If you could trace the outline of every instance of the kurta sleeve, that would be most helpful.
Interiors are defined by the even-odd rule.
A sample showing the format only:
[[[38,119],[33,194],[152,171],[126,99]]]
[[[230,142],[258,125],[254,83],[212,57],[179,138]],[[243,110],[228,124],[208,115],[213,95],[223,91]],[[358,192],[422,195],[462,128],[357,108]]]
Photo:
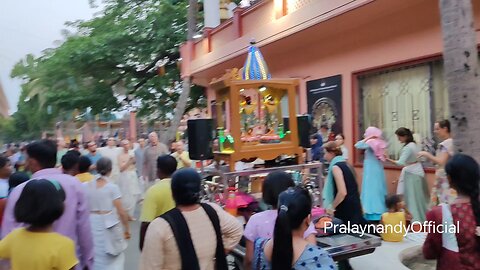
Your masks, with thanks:
[[[371,147],[366,143],[364,141],[360,141],[355,144],[355,148],[360,149],[367,149]]]
[[[304,233],[304,238],[306,238],[310,236],[311,234],[315,234],[316,235],[318,233],[317,230],[316,230],[313,222],[310,222],[310,224],[307,229]]]
[[[143,176],[146,177],[148,177],[148,157],[149,159],[148,155],[149,147],[146,147],[143,154],[143,164],[141,165],[142,167]],[[146,180],[150,180],[148,179],[143,179]]]
[[[143,222],[149,222],[153,221],[156,217],[157,209],[157,205],[155,202],[155,194],[154,190],[150,188],[150,189],[147,190],[143,203],[140,219]]]
[[[90,210],[83,185],[79,181],[76,186],[78,200],[77,205],[77,220],[76,227],[78,238],[78,243],[80,254],[79,258],[82,266],[84,267],[87,266],[89,270],[93,268],[94,256],[94,249],[93,238],[90,223]]]
[[[399,166],[406,166],[409,158],[411,156],[412,152],[411,148],[406,146],[404,147],[403,147],[401,152],[399,160],[398,160],[394,163]]]
[[[120,199],[122,196],[122,194],[120,189],[118,185],[112,183],[111,185],[110,192],[112,201],[118,199]]]
[[[2,238],[6,237],[10,232],[19,227],[21,227],[21,224],[17,222],[14,216],[14,208],[17,201],[22,191],[25,184],[21,184],[23,185],[18,186],[12,190],[7,200],[7,201],[4,212],[1,229],[1,234]]]
[[[239,242],[243,234],[242,224],[233,216],[224,211],[221,207],[215,204],[210,204],[216,211],[219,217],[222,236],[224,244],[224,248],[228,250],[233,249]]]
[[[246,224],[244,234],[245,238],[253,242],[254,241],[255,241],[258,235],[257,228],[258,223],[257,218],[257,216],[253,215]]]
[[[426,239],[423,245],[423,254],[426,259],[436,259],[440,256],[442,247],[442,234],[435,230],[431,230],[427,235]],[[441,207],[437,206],[427,213],[426,216],[427,223],[433,220],[433,225],[442,223],[441,211]]]
[[[146,233],[145,240],[142,252],[140,257],[140,261],[139,270],[149,270],[166,269],[163,265],[165,256],[164,251],[164,237],[165,231],[169,231],[169,225],[164,219],[158,218],[153,221],[149,226]]]

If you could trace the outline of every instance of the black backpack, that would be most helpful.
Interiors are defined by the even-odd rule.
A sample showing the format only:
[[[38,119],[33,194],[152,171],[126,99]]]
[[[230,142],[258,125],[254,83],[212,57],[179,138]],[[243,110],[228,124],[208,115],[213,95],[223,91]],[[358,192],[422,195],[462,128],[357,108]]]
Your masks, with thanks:
[[[182,270],[200,270],[198,259],[195,251],[188,226],[186,221],[180,210],[174,207],[173,209],[160,216],[168,222],[171,228],[179,250],[181,259]],[[215,270],[228,270],[228,268],[221,232],[219,218],[215,210],[208,204],[200,203],[201,206],[208,216],[213,226],[216,234],[217,243],[215,257]]]

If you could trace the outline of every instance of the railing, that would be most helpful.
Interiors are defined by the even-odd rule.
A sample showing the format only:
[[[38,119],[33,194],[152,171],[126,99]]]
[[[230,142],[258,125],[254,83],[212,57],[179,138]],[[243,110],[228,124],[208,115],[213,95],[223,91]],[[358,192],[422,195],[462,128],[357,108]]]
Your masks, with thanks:
[[[204,199],[210,201],[218,203],[217,196],[223,196],[226,198],[227,187],[239,187],[242,183],[242,179],[248,178],[247,184],[250,184],[250,176],[255,175],[266,174],[277,171],[283,171],[295,173],[299,173],[300,178],[296,180],[297,184],[306,187],[312,196],[315,205],[321,205],[322,200],[320,191],[323,187],[324,173],[323,167],[321,163],[315,162],[315,163],[267,168],[248,170],[236,172],[223,172],[222,170],[210,169],[202,172],[204,178],[213,178],[216,180],[204,180]],[[381,245],[381,237],[368,234],[361,235],[355,234],[339,234],[331,236],[317,238],[317,244],[331,255],[335,261],[339,261],[354,257],[365,255],[374,252],[375,248]],[[234,269],[244,270],[243,261],[246,253],[246,249],[243,245],[238,245],[231,251],[230,255],[233,260],[229,260]]]
[[[321,193],[323,186],[323,167],[321,163],[316,162],[304,164],[256,169],[233,172],[224,172],[223,170],[213,169],[207,169],[202,172],[203,179],[210,178],[212,180],[203,180],[203,200],[222,204],[224,198],[227,198],[228,189],[224,187],[235,187],[239,190],[247,192],[251,183],[248,177],[252,175],[268,174],[277,171],[293,172],[295,183],[304,187],[308,190],[312,197],[313,206],[321,205],[322,200]],[[261,194],[251,194],[257,197],[261,197]]]

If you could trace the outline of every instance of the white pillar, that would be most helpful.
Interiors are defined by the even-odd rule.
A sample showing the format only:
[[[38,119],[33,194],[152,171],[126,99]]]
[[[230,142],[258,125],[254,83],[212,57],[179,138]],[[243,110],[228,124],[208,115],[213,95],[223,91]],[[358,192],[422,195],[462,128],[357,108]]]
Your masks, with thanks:
[[[210,28],[214,28],[220,24],[220,0],[204,0],[204,23],[205,27]]]

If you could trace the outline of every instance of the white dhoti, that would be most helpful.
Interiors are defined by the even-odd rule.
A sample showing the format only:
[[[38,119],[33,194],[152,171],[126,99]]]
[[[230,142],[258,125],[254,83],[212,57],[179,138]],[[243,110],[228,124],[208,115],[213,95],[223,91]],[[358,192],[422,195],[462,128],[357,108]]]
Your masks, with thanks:
[[[131,218],[133,217],[135,210],[136,205],[139,200],[141,195],[141,191],[138,178],[134,170],[128,170],[120,173],[117,182],[122,194],[122,204],[125,209]]]

